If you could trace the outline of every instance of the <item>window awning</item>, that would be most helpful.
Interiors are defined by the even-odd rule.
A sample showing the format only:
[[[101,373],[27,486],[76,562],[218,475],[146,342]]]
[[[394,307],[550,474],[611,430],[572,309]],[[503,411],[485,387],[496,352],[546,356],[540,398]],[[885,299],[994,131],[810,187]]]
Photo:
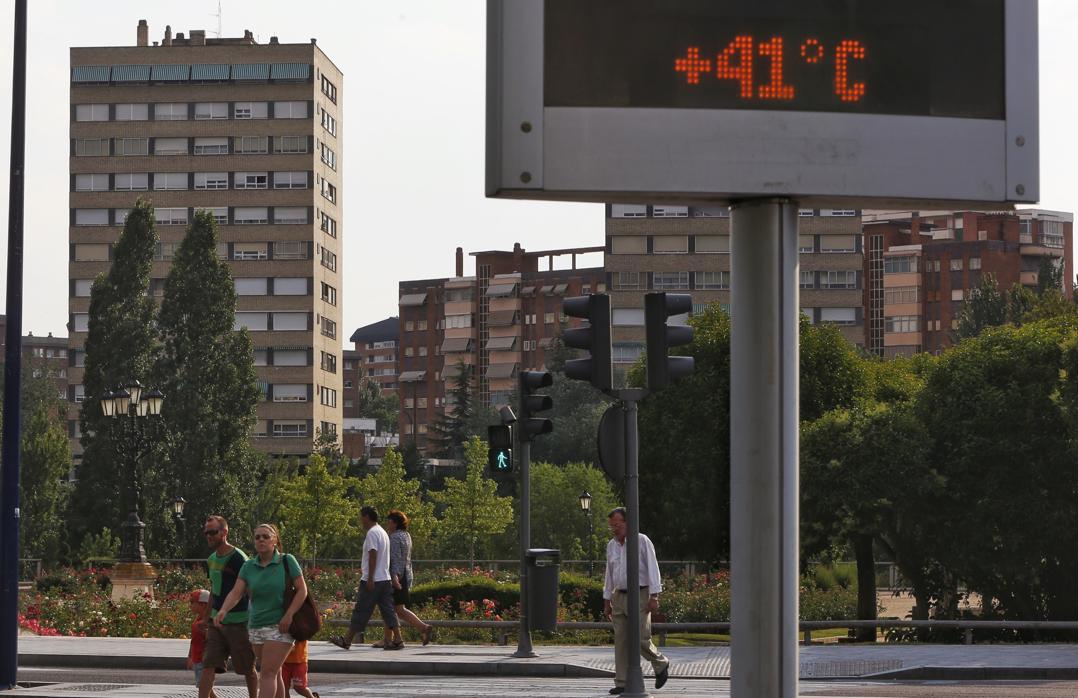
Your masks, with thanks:
[[[521,293],[522,296],[527,296],[533,294],[537,288],[534,286],[527,286],[522,288]]]
[[[305,80],[309,78],[310,74],[310,64],[302,63],[285,63],[281,64],[272,64],[270,71],[270,79],[277,80]]]
[[[404,383],[425,381],[426,371],[407,371],[400,374],[399,375],[398,381]]]
[[[460,338],[446,338],[441,346],[441,353],[456,353],[469,351],[471,346],[471,338],[464,337]]]
[[[190,75],[191,66],[186,64],[164,64],[162,65],[153,65],[151,72],[151,81],[158,82],[187,81]]]
[[[511,326],[516,324],[517,315],[517,311],[513,310],[504,310],[500,311],[495,311],[490,313],[488,319],[488,326]]]
[[[512,295],[518,285],[515,283],[510,283],[508,284],[497,284],[489,286],[485,295],[495,297]]]
[[[540,294],[548,295],[552,293],[554,286],[552,285],[543,285],[539,290]]]
[[[73,66],[71,70],[71,78],[73,83],[108,83],[110,78],[111,67],[106,65],[101,66]]]
[[[399,306],[420,306],[424,304],[426,299],[427,293],[420,293],[416,294],[407,294],[400,297]]]
[[[270,64],[232,64],[232,80],[250,81],[268,80],[270,72]]]
[[[191,66],[191,81],[225,81],[229,80],[230,72],[230,64],[195,64]]]
[[[517,338],[513,336],[507,337],[492,337],[488,339],[485,348],[488,350],[511,350],[514,348]]]
[[[489,365],[485,373],[485,377],[492,379],[504,379],[511,378],[516,374],[517,368],[517,363],[499,363]]]
[[[148,82],[150,79],[151,65],[116,65],[112,67],[112,80],[115,83],[128,82]]]
[[[565,293],[568,287],[568,284],[558,284],[554,286],[553,291],[552,291],[554,295],[561,295]]]

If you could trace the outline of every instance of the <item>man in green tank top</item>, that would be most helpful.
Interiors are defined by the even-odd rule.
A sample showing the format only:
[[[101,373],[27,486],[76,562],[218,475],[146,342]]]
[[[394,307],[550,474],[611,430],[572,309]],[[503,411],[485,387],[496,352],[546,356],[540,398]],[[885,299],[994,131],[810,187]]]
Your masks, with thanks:
[[[221,628],[216,627],[209,619],[221,606],[224,599],[233,589],[240,570],[247,558],[243,551],[228,543],[228,523],[223,517],[215,515],[207,518],[204,527],[204,535],[212,552],[207,560],[207,566],[211,583],[211,603],[207,605],[204,625],[206,629],[206,641],[203,659],[203,668],[213,667],[218,673],[224,671],[226,660],[231,655],[236,674],[244,675],[250,698],[257,698],[258,677],[255,667],[255,656],[248,634],[248,601],[245,596],[226,617]],[[214,686],[215,671],[203,671],[199,687],[199,698],[210,698]]]

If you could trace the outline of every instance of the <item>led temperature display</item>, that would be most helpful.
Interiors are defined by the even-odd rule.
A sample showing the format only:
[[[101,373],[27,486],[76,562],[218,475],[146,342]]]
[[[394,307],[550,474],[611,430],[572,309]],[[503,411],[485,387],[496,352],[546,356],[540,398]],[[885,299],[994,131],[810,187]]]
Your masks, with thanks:
[[[545,0],[544,102],[547,107],[633,107],[817,111],[1003,119],[1005,108],[1003,0],[617,0]]]

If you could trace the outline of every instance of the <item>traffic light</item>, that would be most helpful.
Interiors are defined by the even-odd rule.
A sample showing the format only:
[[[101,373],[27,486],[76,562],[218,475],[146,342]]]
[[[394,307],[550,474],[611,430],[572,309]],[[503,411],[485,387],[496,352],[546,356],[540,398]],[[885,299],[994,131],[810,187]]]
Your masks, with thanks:
[[[694,361],[693,357],[668,357],[668,350],[672,347],[688,344],[693,340],[693,329],[686,325],[667,326],[667,319],[671,316],[689,313],[692,309],[692,297],[688,294],[669,294],[660,292],[645,294],[645,316],[647,351],[647,387],[651,390],[657,390],[665,387],[670,381],[686,376],[694,370]]]
[[[592,356],[586,358],[566,360],[564,371],[568,378],[588,381],[599,390],[608,390],[612,388],[611,337],[611,322],[610,299],[607,294],[590,294],[592,295],[567,298],[563,303],[563,312],[569,316],[588,320],[590,326],[565,330],[562,341],[569,347],[588,350]]]
[[[509,425],[490,425],[488,429],[488,465],[492,473],[502,473],[511,472],[513,468],[512,430]]]
[[[538,389],[552,385],[553,381],[551,373],[546,371],[520,371],[519,376],[520,398],[520,413],[519,424],[521,441],[531,441],[534,437],[549,433],[554,429],[551,419],[534,417],[535,413],[550,410],[554,406],[551,396],[532,394]]]

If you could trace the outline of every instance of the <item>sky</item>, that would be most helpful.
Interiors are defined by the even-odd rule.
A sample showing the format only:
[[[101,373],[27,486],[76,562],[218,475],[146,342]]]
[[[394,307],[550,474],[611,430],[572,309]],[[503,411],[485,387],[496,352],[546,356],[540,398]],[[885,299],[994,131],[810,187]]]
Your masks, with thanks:
[[[455,247],[470,251],[512,248],[514,241],[531,250],[603,245],[605,212],[599,204],[504,201],[484,198],[485,61],[485,0],[322,0],[311,14],[296,12],[297,3],[274,0],[220,0],[222,35],[236,38],[249,28],[261,44],[276,34],[282,43],[306,43],[313,37],[345,75],[343,136],[344,206],[342,305],[345,343],[353,329],[397,314],[397,284],[399,280],[453,276]],[[151,40],[159,40],[167,23],[175,33],[204,28],[212,38],[218,27],[217,0],[87,2],[80,0],[33,0],[29,3],[28,108],[25,238],[24,333],[67,335],[69,52],[71,46],[135,45],[137,20],[148,20]],[[1078,1],[1040,0],[1041,208],[1078,211],[1078,153],[1073,126],[1078,107],[1071,43],[1078,34]],[[9,185],[13,1],[0,8],[0,206],[6,231]],[[6,242],[0,246],[0,275],[6,277]],[[471,258],[466,256],[465,274],[475,273]],[[0,302],[6,303],[5,286],[0,286]]]

